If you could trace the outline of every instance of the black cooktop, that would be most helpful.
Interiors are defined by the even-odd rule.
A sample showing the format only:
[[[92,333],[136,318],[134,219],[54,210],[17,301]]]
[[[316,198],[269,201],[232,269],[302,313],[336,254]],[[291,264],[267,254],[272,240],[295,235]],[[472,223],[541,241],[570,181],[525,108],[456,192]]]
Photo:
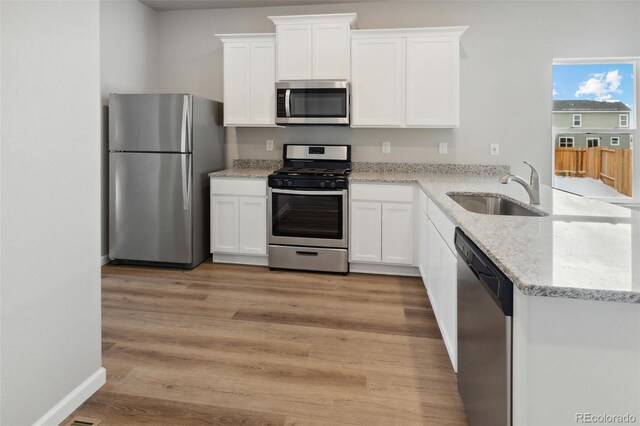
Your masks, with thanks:
[[[268,186],[274,188],[280,188],[312,190],[326,190],[347,189],[348,185],[347,179],[351,168],[350,145],[308,145],[284,144],[283,160],[284,166],[268,176]]]
[[[348,167],[340,168],[331,168],[317,167],[311,166],[309,167],[284,167],[275,171],[274,174],[285,176],[296,176],[300,175],[309,176],[311,175],[316,176],[322,176],[327,177],[338,176],[340,177],[348,175],[349,171],[350,171]]]

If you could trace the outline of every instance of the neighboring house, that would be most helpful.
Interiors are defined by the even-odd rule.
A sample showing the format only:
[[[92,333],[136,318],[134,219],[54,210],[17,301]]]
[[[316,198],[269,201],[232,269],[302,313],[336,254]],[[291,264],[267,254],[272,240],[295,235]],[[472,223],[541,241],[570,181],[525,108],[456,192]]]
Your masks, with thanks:
[[[585,128],[597,129],[630,128],[631,110],[627,105],[619,101],[612,102],[585,100],[556,100],[553,104],[553,128]]]
[[[623,134],[584,133],[560,133],[555,136],[555,146],[563,148],[564,147],[584,148],[597,146],[609,148],[634,148],[631,145],[631,134],[627,133]]]

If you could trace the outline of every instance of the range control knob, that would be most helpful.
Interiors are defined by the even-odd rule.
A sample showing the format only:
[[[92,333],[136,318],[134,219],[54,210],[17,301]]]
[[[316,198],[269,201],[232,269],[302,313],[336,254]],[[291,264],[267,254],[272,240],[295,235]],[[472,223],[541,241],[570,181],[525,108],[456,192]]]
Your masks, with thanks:
[[[279,178],[276,182],[276,186],[281,186],[283,185],[283,181],[280,179]]]
[[[337,188],[336,187],[336,183],[337,182],[333,181],[330,183],[330,187],[333,189]]]
[[[287,186],[291,187],[292,185],[293,187],[293,182],[292,180],[288,180],[287,182]]]
[[[321,181],[320,184],[320,188],[325,188],[326,184],[326,183],[325,181]]]

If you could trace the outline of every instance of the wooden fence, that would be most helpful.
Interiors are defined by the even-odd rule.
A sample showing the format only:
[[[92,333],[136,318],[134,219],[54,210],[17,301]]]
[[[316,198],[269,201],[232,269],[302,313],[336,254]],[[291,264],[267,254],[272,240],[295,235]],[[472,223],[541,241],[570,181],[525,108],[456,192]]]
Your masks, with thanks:
[[[576,177],[587,177],[600,180],[625,195],[632,196],[632,149],[595,147],[591,148],[565,148],[555,147],[555,174]]]

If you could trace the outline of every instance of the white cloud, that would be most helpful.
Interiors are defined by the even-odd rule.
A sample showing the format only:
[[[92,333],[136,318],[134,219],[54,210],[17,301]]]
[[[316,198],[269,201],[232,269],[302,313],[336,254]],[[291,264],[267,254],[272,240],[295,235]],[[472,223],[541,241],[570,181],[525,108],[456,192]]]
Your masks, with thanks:
[[[605,79],[605,82],[609,84],[609,90],[612,91],[617,92],[619,87],[621,83],[622,77],[617,69],[612,71],[608,72]]]
[[[579,89],[575,92],[575,96],[587,95],[601,96],[607,92],[607,89],[604,82],[602,78],[591,77],[586,81],[580,84]]]
[[[578,89],[575,93],[576,97],[583,96],[593,96],[593,100],[606,101],[612,101],[612,97],[611,93],[623,93],[619,88],[623,77],[617,69],[604,73],[592,74],[590,78],[580,84]]]
[[[558,93],[556,89],[554,88],[553,87],[552,96],[554,96],[558,95]]]

